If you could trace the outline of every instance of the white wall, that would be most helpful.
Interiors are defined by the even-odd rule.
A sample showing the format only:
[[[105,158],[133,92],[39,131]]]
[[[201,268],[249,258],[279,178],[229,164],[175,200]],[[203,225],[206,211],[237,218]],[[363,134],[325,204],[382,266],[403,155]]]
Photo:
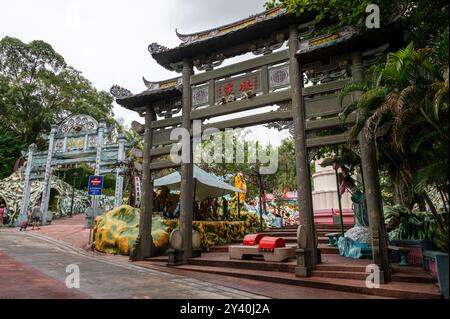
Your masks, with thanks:
[[[323,167],[319,166],[322,160],[315,161],[315,173],[312,177],[313,180],[314,190],[312,194],[313,202],[313,209],[316,210],[328,209],[332,208],[339,209],[335,172],[332,166]],[[346,191],[342,196],[341,202],[342,204],[342,209],[351,209],[352,207],[351,195]]]

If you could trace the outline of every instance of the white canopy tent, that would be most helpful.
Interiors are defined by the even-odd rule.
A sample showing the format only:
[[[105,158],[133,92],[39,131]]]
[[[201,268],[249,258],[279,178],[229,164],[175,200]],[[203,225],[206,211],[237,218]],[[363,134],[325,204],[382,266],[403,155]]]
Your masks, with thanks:
[[[235,192],[245,193],[245,191],[232,186],[229,184],[224,182],[214,175],[206,172],[195,165],[193,165],[193,176],[195,180],[195,200],[203,200],[207,198],[221,197],[227,194]],[[158,179],[154,180],[154,187],[160,187],[165,186],[172,190],[180,190],[181,180],[181,176],[179,172],[175,172],[173,173]]]

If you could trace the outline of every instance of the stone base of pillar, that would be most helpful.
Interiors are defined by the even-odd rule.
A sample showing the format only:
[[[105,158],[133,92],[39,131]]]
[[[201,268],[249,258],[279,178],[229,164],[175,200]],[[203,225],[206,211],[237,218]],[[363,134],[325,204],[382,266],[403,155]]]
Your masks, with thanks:
[[[169,249],[168,252],[168,262],[167,266],[176,266],[186,264],[186,260],[184,257],[184,251],[182,250]]]
[[[296,267],[295,268],[295,275],[298,277],[307,277],[311,276],[312,272],[312,269],[309,267],[298,266]]]
[[[168,266],[176,266],[186,264],[188,263],[188,258],[186,258],[185,259],[184,252],[183,250],[168,249]],[[192,257],[188,257],[191,258],[201,257],[201,252],[203,252],[199,249],[194,249],[196,250],[192,250]]]
[[[201,256],[202,250],[200,249],[193,249],[192,252],[192,258],[202,257]]]
[[[381,269],[379,273],[380,275],[380,284],[387,284],[391,281],[391,277],[392,271],[390,270],[386,271],[382,270]]]
[[[296,276],[301,277],[306,277],[310,276],[312,272],[312,268],[311,266],[306,264],[308,262],[305,262],[311,258],[311,252],[307,250],[299,248],[300,249],[296,249],[296,253],[297,265],[295,269]]]
[[[152,257],[154,256],[155,248],[153,241],[151,236],[147,236],[149,237],[144,239],[140,236],[138,236],[134,245],[130,252],[129,260],[134,261],[142,261],[146,259],[144,258]]]

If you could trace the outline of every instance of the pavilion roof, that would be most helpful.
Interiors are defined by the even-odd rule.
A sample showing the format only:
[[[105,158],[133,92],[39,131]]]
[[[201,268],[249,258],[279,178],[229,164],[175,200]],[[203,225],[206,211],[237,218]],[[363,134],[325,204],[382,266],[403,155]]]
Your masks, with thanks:
[[[314,20],[315,14],[306,12],[298,16],[287,12],[284,8],[277,7],[238,21],[219,27],[208,30],[190,34],[181,34],[176,30],[177,35],[182,42],[180,45],[174,48],[168,48],[155,43],[150,44],[148,48],[154,59],[161,65],[169,70],[176,70],[173,65],[180,62],[185,58],[194,58],[198,56],[206,56],[241,44],[255,39],[264,38],[280,30],[285,30],[291,23],[308,22]],[[249,50],[247,45],[237,50],[235,56],[244,53]]]
[[[128,109],[135,111],[143,108],[147,105],[153,102],[181,97],[182,93],[182,86],[181,77],[155,82],[148,81],[143,77],[144,84],[147,86],[147,90],[137,94],[132,94],[128,90],[111,88],[111,94],[115,97],[118,104]]]
[[[359,51],[363,52],[371,49],[375,49],[385,44],[389,44],[391,50],[395,50],[401,47],[404,41],[403,34],[403,28],[401,23],[395,22],[378,29],[370,29],[363,32],[359,32],[350,27],[344,28],[331,33],[319,36],[306,40],[300,42],[300,46],[297,55],[302,64],[309,63],[314,61],[328,58],[353,51]]]

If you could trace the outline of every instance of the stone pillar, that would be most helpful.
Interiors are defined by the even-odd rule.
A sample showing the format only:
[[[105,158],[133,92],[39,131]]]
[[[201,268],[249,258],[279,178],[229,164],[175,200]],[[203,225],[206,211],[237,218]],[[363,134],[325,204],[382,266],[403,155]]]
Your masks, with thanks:
[[[306,252],[304,265],[298,265],[296,268],[296,275],[301,276],[309,276],[318,261],[318,252],[315,239],[316,235],[315,230],[311,191],[309,162],[308,158],[306,142],[305,117],[305,105],[302,92],[303,86],[303,74],[301,70],[301,66],[296,56],[299,46],[299,34],[297,25],[291,25],[289,31],[290,76],[292,104],[292,114],[294,126],[294,138],[296,153],[296,176],[298,191],[298,201],[300,217],[300,222],[306,232],[307,241],[305,250]]]
[[[381,193],[381,188],[379,182],[378,165],[377,167],[375,142],[374,140],[368,141],[364,132],[361,132],[358,137],[361,156],[363,174],[363,180],[365,191],[369,220],[369,224],[372,235],[372,247],[373,263],[380,267],[381,274],[380,278],[382,283],[386,283],[390,281],[390,269],[385,226]],[[352,76],[354,81],[360,81],[364,80],[364,73],[362,61],[362,57],[360,52],[354,52],[352,55]],[[363,93],[357,92],[352,95],[354,99],[359,99]]]
[[[193,170],[193,153],[191,141],[189,143],[184,145],[182,151],[184,152],[189,151],[189,162],[181,162],[181,180],[180,215],[180,223],[179,227],[182,238],[183,256],[183,263],[186,263],[188,258],[192,257],[192,228],[194,191]],[[190,132],[191,128],[190,114],[191,110],[191,88],[190,79],[193,72],[192,62],[188,60],[183,60],[182,79],[183,90],[182,95],[182,127],[186,129]]]
[[[101,157],[103,145],[104,135],[106,127],[106,122],[104,121],[100,121],[98,129],[97,143],[96,154],[95,173],[96,176],[100,175]]]
[[[155,118],[155,114],[153,109],[151,106],[147,106],[145,114],[144,148],[143,155],[142,189],[142,197],[140,211],[140,216],[139,233],[136,242],[130,255],[130,259],[133,261],[139,261],[154,255],[154,247],[151,233],[153,209],[153,180],[150,166],[151,162],[152,137],[152,122]]]
[[[42,196],[41,206],[42,216],[42,223],[44,226],[47,222],[47,215],[50,197],[51,189],[51,178],[52,174],[51,169],[51,163],[53,154],[54,144],[54,138],[57,132],[58,126],[52,126],[49,139],[49,145],[47,158],[46,165],[44,180],[44,190]]]
[[[118,160],[119,164],[119,165],[116,172],[116,177],[115,196],[114,207],[118,207],[122,204],[123,190],[123,186],[124,178],[122,174],[123,170],[122,169],[123,162],[125,159],[125,144],[126,140],[124,136],[119,136]]]
[[[105,131],[106,127],[106,122],[102,120],[99,123],[97,134],[96,156],[95,169],[95,175],[98,176],[100,175],[101,161],[102,152],[104,136]],[[94,213],[93,218],[94,221],[97,216],[99,208],[99,196],[94,195],[93,197],[92,204]]]
[[[88,133],[86,133],[84,137],[84,144],[83,151],[87,151],[88,149],[88,145],[89,141],[88,137]]]
[[[17,227],[21,223],[27,220],[27,214],[30,196],[31,188],[30,176],[31,174],[33,156],[38,147],[34,143],[29,146],[28,151],[27,164],[24,179],[24,184],[21,209],[19,217],[17,218],[16,225]]]

